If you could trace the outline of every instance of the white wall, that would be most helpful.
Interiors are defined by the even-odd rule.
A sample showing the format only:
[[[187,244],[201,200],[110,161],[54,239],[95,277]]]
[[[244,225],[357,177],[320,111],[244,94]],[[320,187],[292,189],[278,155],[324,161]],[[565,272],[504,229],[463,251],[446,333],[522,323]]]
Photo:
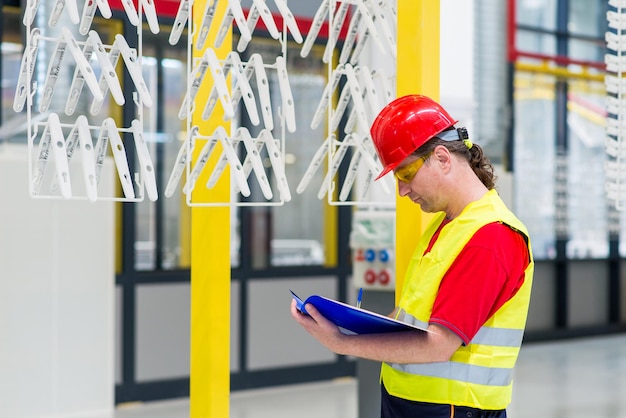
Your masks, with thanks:
[[[28,194],[27,146],[0,144],[0,416],[13,418],[34,417],[111,417],[114,405],[113,356],[114,220],[113,202],[98,202],[31,199]],[[113,178],[104,171],[101,185],[104,190],[112,190]]]

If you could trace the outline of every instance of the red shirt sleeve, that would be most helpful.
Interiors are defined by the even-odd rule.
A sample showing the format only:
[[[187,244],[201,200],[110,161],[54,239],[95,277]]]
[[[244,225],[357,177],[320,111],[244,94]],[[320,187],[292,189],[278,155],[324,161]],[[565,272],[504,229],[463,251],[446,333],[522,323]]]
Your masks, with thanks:
[[[444,326],[456,333],[467,345],[486,321],[519,290],[524,280],[524,272],[529,262],[528,248],[522,235],[505,225],[498,223],[493,223],[484,226],[473,236],[446,273],[441,282],[429,322]]]

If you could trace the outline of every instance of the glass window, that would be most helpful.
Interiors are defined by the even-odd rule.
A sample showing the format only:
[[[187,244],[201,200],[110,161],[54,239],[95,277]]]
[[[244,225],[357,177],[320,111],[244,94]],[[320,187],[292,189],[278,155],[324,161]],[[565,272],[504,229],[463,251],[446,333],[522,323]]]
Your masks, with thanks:
[[[568,32],[574,35],[584,35],[602,38],[607,28],[606,12],[608,7],[608,1],[602,0],[593,1],[587,0],[569,0],[569,11]]]
[[[516,46],[519,51],[525,52],[529,52],[547,55],[555,55],[556,51],[556,39],[552,36],[540,33],[522,30],[517,30]]]
[[[556,27],[556,10],[557,0],[519,0],[516,2],[516,16],[517,24],[520,25],[530,26],[546,30],[554,30]]]
[[[555,154],[555,116],[554,85],[555,81],[552,77],[518,72],[515,78],[514,105],[515,109],[514,182],[514,202],[515,212],[526,225],[532,238],[534,255],[538,259],[553,258],[555,254],[555,207],[554,196],[556,155]]]
[[[600,83],[572,80],[569,84],[568,111],[567,123],[568,133],[568,206],[568,228],[569,238],[567,246],[567,258],[599,258],[608,256],[608,214],[604,187],[605,181],[604,167],[605,155],[604,139],[605,135],[605,107],[604,86]]]

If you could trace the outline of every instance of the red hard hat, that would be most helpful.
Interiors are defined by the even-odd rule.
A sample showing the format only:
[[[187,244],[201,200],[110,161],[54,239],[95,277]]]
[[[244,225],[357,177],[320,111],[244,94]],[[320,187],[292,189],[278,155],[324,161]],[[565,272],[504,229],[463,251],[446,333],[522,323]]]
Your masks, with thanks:
[[[384,168],[376,179],[379,179],[395,168],[408,156],[433,137],[452,126],[457,122],[437,103],[428,97],[421,95],[408,95],[395,99],[382,109],[372,124],[370,131],[372,139]]]

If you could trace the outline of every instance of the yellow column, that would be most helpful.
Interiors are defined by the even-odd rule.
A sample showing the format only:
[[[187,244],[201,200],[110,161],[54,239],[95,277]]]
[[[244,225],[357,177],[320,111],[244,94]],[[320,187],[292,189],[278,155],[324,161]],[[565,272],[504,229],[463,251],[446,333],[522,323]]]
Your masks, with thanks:
[[[229,362],[230,332],[230,211],[228,206],[202,207],[193,206],[191,210],[191,281],[190,414],[191,418],[227,418],[229,414],[230,372]],[[205,188],[209,173],[221,152],[221,147],[217,146],[192,195],[192,202],[228,202],[230,198],[230,172],[225,172],[216,186],[210,190]],[[201,113],[210,93],[211,77],[208,72],[198,94],[191,124],[199,127],[200,136],[210,135],[218,125],[224,125],[228,131],[230,124],[224,122],[222,109],[219,103],[209,120],[202,120]],[[200,27],[203,13],[207,0],[199,0],[194,3],[193,24],[196,29]],[[215,50],[218,59],[223,60],[231,49],[232,37],[229,33],[219,49]],[[227,7],[227,2],[219,2],[212,22],[221,22]],[[212,46],[219,24],[213,24],[206,43]],[[193,49],[194,58],[200,58],[205,51]],[[197,153],[204,144],[198,143],[192,160],[197,160]]]
[[[440,0],[398,0],[397,12],[398,18],[397,57],[397,97],[409,94],[424,94],[435,100],[439,100],[439,71],[440,35]],[[431,216],[421,211],[418,206],[406,198],[401,198],[397,194],[396,206],[396,303],[398,298],[408,264],[418,237],[422,234]]]

